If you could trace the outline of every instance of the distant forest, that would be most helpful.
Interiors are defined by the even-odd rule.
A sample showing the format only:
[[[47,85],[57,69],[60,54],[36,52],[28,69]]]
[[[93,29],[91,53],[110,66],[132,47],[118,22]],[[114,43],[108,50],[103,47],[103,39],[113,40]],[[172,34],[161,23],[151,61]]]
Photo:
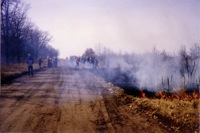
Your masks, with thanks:
[[[28,18],[27,13],[29,6],[25,3],[24,3],[20,0],[1,0],[1,64],[7,64],[19,63],[24,62],[26,58],[28,53],[30,53],[31,54],[33,58],[37,60],[39,57],[43,57],[43,58],[56,56],[57,57],[59,53],[58,50],[57,50],[48,44],[51,41],[52,37],[48,32],[40,30],[36,25],[32,23],[30,19]]]

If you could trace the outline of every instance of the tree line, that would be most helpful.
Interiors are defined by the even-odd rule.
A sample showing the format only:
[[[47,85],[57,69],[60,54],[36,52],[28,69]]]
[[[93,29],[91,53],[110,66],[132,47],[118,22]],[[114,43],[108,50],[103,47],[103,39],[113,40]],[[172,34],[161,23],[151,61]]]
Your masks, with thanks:
[[[27,12],[29,8],[29,5],[25,3],[20,0],[1,0],[1,64],[5,64],[20,63],[24,61],[27,56],[28,53],[30,53],[34,59],[38,59],[40,57],[47,57],[58,56],[59,52],[54,48],[48,44],[51,41],[52,37],[48,32],[40,30],[35,24],[33,24],[27,16]]]

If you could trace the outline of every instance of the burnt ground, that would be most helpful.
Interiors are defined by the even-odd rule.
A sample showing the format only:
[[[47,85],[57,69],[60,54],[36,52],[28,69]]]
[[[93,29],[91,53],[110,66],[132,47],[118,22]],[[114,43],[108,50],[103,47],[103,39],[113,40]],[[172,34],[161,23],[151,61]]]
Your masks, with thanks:
[[[11,83],[1,85],[0,112],[0,132],[81,132],[118,132],[123,133],[134,132],[138,133],[145,132],[155,133],[168,132],[172,131],[160,121],[144,115],[142,111],[136,109],[134,110],[130,108],[129,103],[132,103],[132,106],[139,106],[133,103],[134,102],[130,96],[126,95],[123,90],[106,81],[100,77],[86,70],[78,70],[61,67],[59,68],[51,68],[44,71],[37,72],[34,76],[29,78],[25,75],[16,79]]]

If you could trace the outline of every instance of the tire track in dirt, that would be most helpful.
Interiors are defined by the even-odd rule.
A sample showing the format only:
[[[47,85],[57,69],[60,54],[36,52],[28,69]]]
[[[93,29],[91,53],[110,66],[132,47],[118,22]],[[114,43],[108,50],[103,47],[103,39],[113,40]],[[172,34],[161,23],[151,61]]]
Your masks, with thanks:
[[[94,121],[91,121],[95,124],[97,132],[116,132],[114,127],[113,124],[112,124],[106,108],[104,100],[102,93],[103,90],[104,92],[105,86],[104,87],[105,83],[106,82],[102,82],[102,79],[98,78],[90,73],[88,74],[87,78],[88,76],[88,78],[83,81],[87,84],[87,90],[91,92],[95,95],[96,101],[94,102],[91,101],[90,104],[91,111],[95,114],[95,118],[96,117]]]
[[[45,94],[43,95],[42,96],[42,106],[40,107],[41,106],[36,107],[34,111],[33,110],[33,115],[30,117],[29,118],[26,123],[27,123],[24,127],[24,128],[28,127],[32,127],[27,130],[27,131],[31,130],[35,132],[46,132],[51,131],[55,132],[57,129],[57,125],[61,118],[61,110],[58,105],[59,103],[59,96],[61,95],[63,88],[63,81],[61,77],[60,78],[60,73],[57,73],[56,69],[52,69],[52,73],[53,73],[49,83],[44,85],[44,90]]]
[[[45,84],[41,81],[38,81],[34,79],[37,75],[36,74],[33,78],[25,79],[24,77],[21,79],[17,79],[20,80],[24,80],[25,84],[21,85],[20,85],[16,88],[16,86],[15,85],[11,85],[11,88],[15,88],[19,93],[20,91],[20,95],[23,94],[22,97],[16,98],[12,104],[10,104],[8,113],[1,112],[1,114],[3,114],[6,116],[3,118],[1,116],[1,120],[3,124],[4,122],[4,127],[0,129],[5,129],[6,131],[10,131],[10,129],[15,129],[15,128],[19,129],[23,127],[16,124],[20,121],[24,124],[28,118],[34,111],[35,110],[44,106],[44,102],[42,98],[43,97],[45,97],[45,93],[43,89],[48,88],[47,84]],[[12,96],[10,97],[17,97],[15,96],[16,94],[14,93],[10,95]],[[22,91],[20,90],[25,90],[26,88],[26,91]],[[9,124],[11,123],[16,123],[14,124]],[[25,116],[27,113],[27,117]],[[6,120],[3,119],[7,118]],[[30,99],[32,100],[29,100]],[[38,102],[35,102],[36,101]],[[28,108],[30,109],[27,109]]]
[[[12,103],[11,101],[10,104],[7,104],[7,108],[10,110],[5,110],[6,112],[1,113],[5,115],[2,115],[1,120],[1,121],[0,126],[1,124],[1,123],[5,123],[6,126],[7,124],[7,129],[13,128],[14,124],[10,125],[6,123],[13,123],[17,121],[21,118],[23,114],[27,109],[25,108],[23,108],[25,102],[27,102],[30,97],[34,95],[33,92],[34,94],[34,92],[31,86],[28,86],[25,91],[23,89],[21,93],[21,85],[17,85],[16,87],[15,83],[12,87],[13,88],[16,90],[14,94],[12,91],[12,89],[9,95],[5,94],[4,95],[4,91],[1,93],[3,93],[3,97],[9,99],[9,98],[12,99]],[[26,83],[24,84],[22,85],[25,86],[28,84]],[[7,118],[8,115],[9,117],[9,119],[5,119]],[[5,89],[1,89],[3,90]]]

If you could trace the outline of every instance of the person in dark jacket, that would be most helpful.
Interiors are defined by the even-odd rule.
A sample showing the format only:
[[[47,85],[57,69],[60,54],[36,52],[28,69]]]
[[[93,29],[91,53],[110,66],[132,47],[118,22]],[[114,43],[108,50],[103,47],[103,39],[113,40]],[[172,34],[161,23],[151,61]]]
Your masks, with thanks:
[[[48,58],[48,66],[49,68],[52,67],[52,58]]]
[[[34,61],[32,57],[31,58],[31,54],[28,54],[28,58],[27,58],[26,62],[28,66],[28,73],[29,77],[32,76],[33,76],[33,67]]]
[[[41,65],[43,62],[41,56],[38,61],[39,65],[40,70],[42,68]]]

